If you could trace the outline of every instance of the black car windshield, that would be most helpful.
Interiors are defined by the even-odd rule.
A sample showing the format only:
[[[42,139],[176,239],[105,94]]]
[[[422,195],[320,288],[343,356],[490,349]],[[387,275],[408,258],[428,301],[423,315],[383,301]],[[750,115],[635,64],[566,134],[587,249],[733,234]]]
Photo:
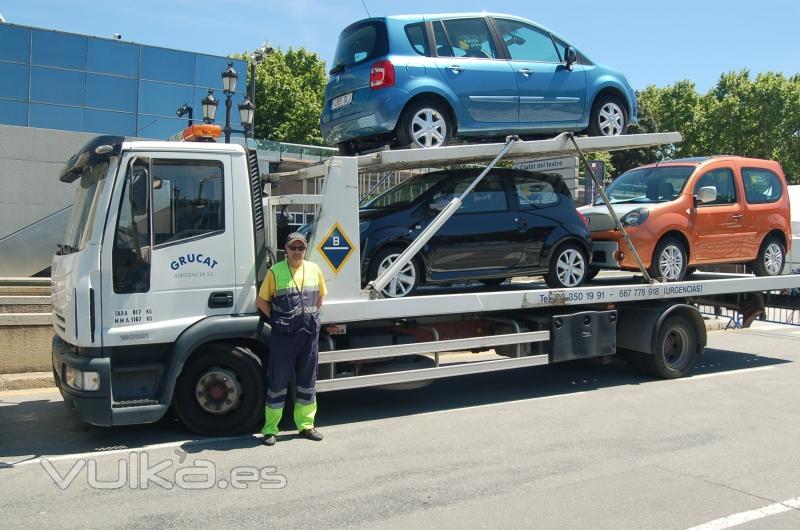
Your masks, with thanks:
[[[446,171],[436,171],[415,176],[406,180],[375,197],[367,197],[361,204],[360,208],[379,209],[399,208],[410,204],[427,191],[449,176],[450,173]]]
[[[657,166],[631,170],[621,175],[612,182],[606,190],[608,196],[611,203],[656,203],[672,201],[681,193],[689,177],[697,166]],[[594,204],[603,204],[602,197],[598,197]]]

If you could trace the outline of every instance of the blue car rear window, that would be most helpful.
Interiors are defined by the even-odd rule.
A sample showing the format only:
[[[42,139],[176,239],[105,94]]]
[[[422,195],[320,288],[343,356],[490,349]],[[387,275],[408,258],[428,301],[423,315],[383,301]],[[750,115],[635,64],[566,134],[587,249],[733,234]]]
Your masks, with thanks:
[[[340,35],[333,61],[333,69],[343,67],[345,68],[365,62],[387,54],[388,50],[388,39],[385,25],[382,21],[372,20],[367,20],[350,25],[344,29]]]

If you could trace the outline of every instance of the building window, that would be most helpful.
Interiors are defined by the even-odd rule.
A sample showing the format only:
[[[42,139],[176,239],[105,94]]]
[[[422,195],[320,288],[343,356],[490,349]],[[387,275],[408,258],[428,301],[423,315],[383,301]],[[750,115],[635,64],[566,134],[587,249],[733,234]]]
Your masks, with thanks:
[[[7,125],[22,126],[28,126],[28,104],[25,102],[0,99],[0,123]]]
[[[91,72],[120,75],[127,77],[136,77],[138,73],[138,48],[136,44],[93,38],[89,38],[88,43],[87,70]]]
[[[85,109],[85,131],[88,132],[126,136],[134,136],[136,133],[136,115],[131,113],[115,112],[89,109]]]
[[[53,105],[30,103],[30,113],[29,126],[33,127],[75,131],[84,132],[84,109],[77,107],[68,107],[57,105]]]
[[[137,84],[135,79],[128,79],[119,77],[94,74],[87,74],[86,91],[86,105],[90,107],[111,110],[135,112],[137,104]]]
[[[0,63],[0,97],[24,100],[28,100],[28,95],[30,68],[26,65],[20,64],[4,63]]]
[[[33,64],[80,70],[85,70],[86,66],[87,46],[87,37],[45,30],[32,30],[32,49],[31,60]]]
[[[30,29],[17,27],[6,24],[0,24],[0,60],[22,63],[30,63]]]
[[[81,106],[85,105],[86,79],[86,74],[82,72],[36,67],[32,67],[31,76],[31,101],[39,102]]]
[[[140,75],[141,79],[164,81],[192,85],[195,77],[195,54],[145,46],[141,46]]]

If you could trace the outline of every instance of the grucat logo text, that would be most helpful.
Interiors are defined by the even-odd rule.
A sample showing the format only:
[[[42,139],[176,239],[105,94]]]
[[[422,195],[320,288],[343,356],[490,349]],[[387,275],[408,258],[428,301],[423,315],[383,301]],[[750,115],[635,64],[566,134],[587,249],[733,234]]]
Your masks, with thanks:
[[[171,269],[175,271],[186,265],[194,263],[205,265],[212,269],[214,269],[218,263],[218,261],[211,257],[200,253],[189,253],[184,256],[183,255],[171,262]]]

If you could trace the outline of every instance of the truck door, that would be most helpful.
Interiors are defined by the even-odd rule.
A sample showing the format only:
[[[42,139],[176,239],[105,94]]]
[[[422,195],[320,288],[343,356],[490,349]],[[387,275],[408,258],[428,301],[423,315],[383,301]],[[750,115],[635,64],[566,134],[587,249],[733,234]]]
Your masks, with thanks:
[[[131,345],[144,346],[149,355],[156,355],[158,350],[153,345],[170,343],[193,322],[208,316],[230,313],[233,303],[235,279],[233,213],[224,201],[231,196],[230,155],[210,155],[183,153],[179,157],[161,153],[135,153],[127,156],[120,172],[124,174],[114,192],[117,209],[109,214],[101,258],[103,271],[102,314],[104,344],[109,347]]]
[[[742,200],[735,184],[734,174],[731,168],[724,167],[710,170],[696,180],[692,194],[697,195],[701,187],[712,186],[717,189],[717,196],[715,201],[698,205],[696,209],[693,247],[692,251],[696,260],[700,261],[734,259],[739,257],[742,246],[742,237],[744,229]]]

